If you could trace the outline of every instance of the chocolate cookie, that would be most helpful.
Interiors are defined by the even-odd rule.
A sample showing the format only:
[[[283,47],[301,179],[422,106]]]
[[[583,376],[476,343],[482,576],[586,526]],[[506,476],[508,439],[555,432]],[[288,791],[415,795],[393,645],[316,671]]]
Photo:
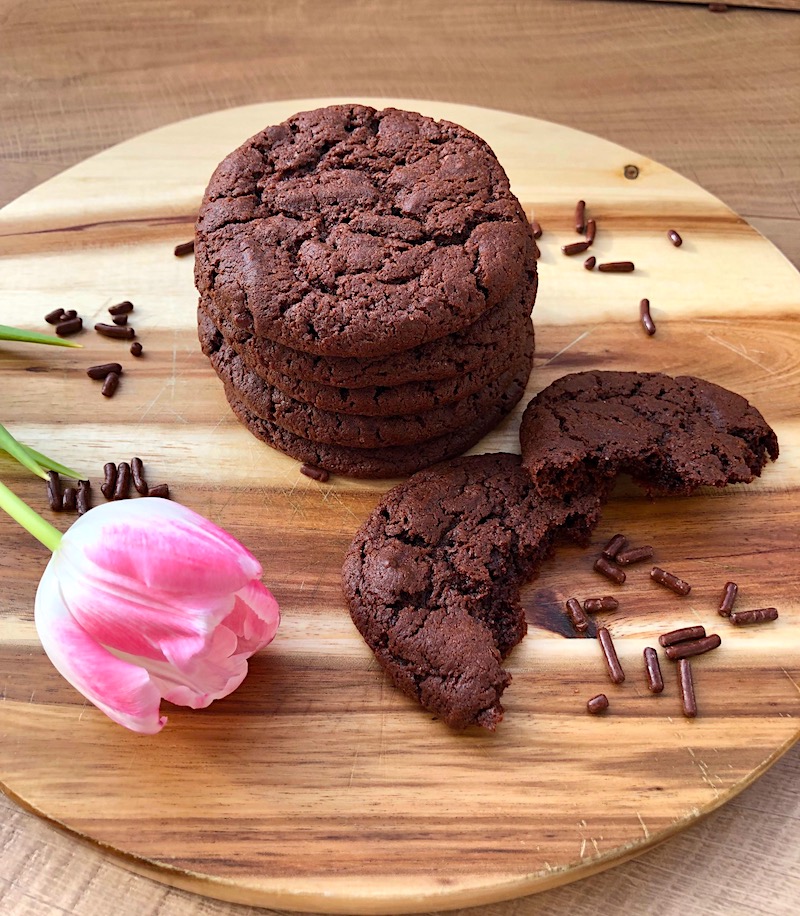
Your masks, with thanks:
[[[501,453],[466,457],[420,472],[388,493],[354,537],[343,566],[343,585],[353,621],[395,685],[456,729],[475,724],[493,731],[504,713],[499,698],[511,679],[500,661],[525,636],[526,620],[518,595],[521,584],[534,576],[558,534],[567,534],[584,543],[599,516],[599,499],[587,496],[568,507],[561,499],[546,500],[535,495],[529,475],[521,468],[519,456]]]
[[[535,273],[505,301],[484,313],[478,320],[460,331],[414,349],[374,358],[340,357],[323,357],[293,349],[270,339],[254,337],[250,326],[240,327],[207,297],[201,298],[199,306],[228,341],[247,358],[250,365],[257,363],[262,367],[279,366],[285,375],[326,385],[352,388],[396,385],[413,382],[426,382],[456,377],[472,371],[505,350],[517,324],[532,313],[536,293],[536,278]]]
[[[240,357],[245,368],[286,395],[325,411],[368,416],[392,416],[429,411],[458,401],[481,390],[494,379],[510,368],[529,346],[529,340],[532,332],[530,319],[525,317],[509,336],[507,350],[498,349],[478,367],[462,375],[438,381],[412,382],[391,386],[349,388],[342,386],[322,385],[316,382],[293,378],[282,373],[277,365],[266,365],[238,349],[234,343],[229,345]],[[210,357],[228,344],[206,313],[198,309],[198,332],[203,352]]]
[[[421,469],[458,455],[472,447],[498,423],[504,414],[504,406],[496,406],[484,416],[475,418],[474,422],[454,432],[414,446],[396,446],[374,449],[364,449],[321,444],[303,438],[269,421],[255,416],[226,388],[226,395],[233,412],[254,436],[306,464],[351,477],[369,479],[403,477]]]
[[[206,190],[195,230],[195,281],[199,292],[239,326],[249,326],[255,336],[279,341],[292,348],[322,355],[365,358],[414,348],[458,331],[513,294],[536,268],[531,228],[501,166],[485,141],[457,125],[394,109],[379,111],[360,105],[339,105],[299,114],[252,137],[218,166]]]
[[[395,446],[409,447],[456,431],[475,422],[475,417],[482,417],[500,407],[502,416],[508,413],[522,397],[532,367],[533,357],[533,333],[529,323],[526,345],[511,367],[477,392],[457,402],[421,413],[382,417],[342,414],[321,410],[286,395],[246,369],[237,353],[225,345],[210,357],[212,365],[234,398],[240,400],[249,412],[305,439],[324,444],[367,449]]]
[[[239,327],[207,298],[200,299],[199,311],[208,316],[226,340],[252,364],[258,363],[262,367],[279,366],[286,375],[324,385],[352,388],[399,385],[409,382],[426,382],[452,378],[472,371],[504,350],[516,324],[530,316],[536,294],[536,277],[525,283],[505,301],[484,313],[477,321],[460,331],[413,349],[378,357],[325,357],[292,349],[267,338],[254,337],[249,329]]]
[[[768,459],[778,458],[778,439],[759,412],[739,395],[707,381],[689,376],[673,377],[657,373],[596,371],[565,375],[537,395],[526,408],[520,430],[523,462],[540,493],[551,497],[602,491],[618,473],[628,473],[650,493],[688,494],[700,486],[722,487],[729,483],[748,482],[759,476]]]

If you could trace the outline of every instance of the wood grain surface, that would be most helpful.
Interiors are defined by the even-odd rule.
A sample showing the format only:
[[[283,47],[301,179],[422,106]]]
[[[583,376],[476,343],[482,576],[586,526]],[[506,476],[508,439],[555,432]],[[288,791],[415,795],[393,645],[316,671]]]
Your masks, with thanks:
[[[731,0],[727,3],[710,4],[707,0],[644,0],[644,2],[663,2],[689,4],[703,6],[712,13],[730,12],[738,8],[757,8],[787,11],[800,11],[800,0]],[[725,7],[728,9],[710,9],[710,7]],[[611,3],[617,0],[610,0]]]
[[[650,502],[622,483],[597,533],[598,545],[616,530],[656,545],[658,561],[696,584],[689,600],[662,592],[642,572],[620,590],[621,610],[608,620],[630,679],[621,689],[608,684],[595,640],[566,639],[560,609],[565,597],[610,590],[592,571],[593,552],[564,548],[525,594],[532,632],[512,656],[507,718],[495,736],[451,732],[389,687],[350,622],[339,589],[340,560],[355,529],[389,484],[334,479],[323,487],[299,475],[297,463],[260,444],[237,424],[195,341],[191,262],[173,258],[171,247],[188,237],[203,185],[221,155],[258,129],[318,101],[306,100],[223,111],[146,134],[89,160],[24,196],[0,214],[3,271],[0,321],[36,327],[53,303],[77,308],[90,326],[119,298],[132,298],[145,360],[127,359],[123,385],[107,402],[84,376],[85,365],[119,355],[121,344],[85,334],[81,353],[4,348],[5,423],[22,439],[97,477],[104,462],[141,455],[152,479],[168,479],[176,497],[229,529],[255,551],[285,614],[275,644],[252,661],[250,677],[233,696],[200,714],[173,708],[163,735],[144,740],[112,725],[58,677],[39,647],[29,612],[44,553],[7,522],[0,524],[4,610],[0,623],[4,700],[0,707],[0,778],[18,802],[103,847],[123,853],[125,865],[178,886],[237,902],[332,912],[409,912],[492,902],[555,886],[634,856],[717,808],[763,772],[798,736],[800,657],[798,592],[797,430],[800,276],[772,246],[714,197],[655,162],[597,138],[530,118],[443,103],[395,101],[475,129],[493,145],[529,215],[543,223],[540,297],[536,305],[537,360],[528,395],[567,371],[592,367],[695,373],[733,388],[760,405],[782,441],[783,456],[756,484],[688,499]],[[642,649],[666,628],[699,621],[723,633],[724,647],[695,664],[701,715],[691,723],[681,717],[673,669],[664,696],[649,696],[636,672]],[[636,261],[633,275],[591,275],[558,247],[575,236],[571,218],[578,193],[598,221],[597,257]],[[714,612],[723,582],[737,579],[747,606],[778,605],[781,620],[757,630],[735,630]],[[475,450],[515,450],[520,408]],[[44,506],[43,491],[4,460],[2,473],[33,505]],[[612,715],[588,719],[584,701],[602,689],[612,697]],[[638,323],[638,300],[648,294],[659,332],[648,339]],[[673,225],[685,236],[680,250],[665,239]],[[630,163],[640,170],[636,181],[623,177]]]
[[[202,0],[122,0],[110,5],[87,0],[51,0],[45,6],[0,0],[0,73],[3,77],[0,202],[8,202],[44,179],[110,145],[154,127],[207,111],[271,99],[357,94],[440,99],[504,109],[563,123],[607,138],[657,159],[709,190],[762,231],[797,264],[800,260],[797,188],[800,184],[800,123],[795,116],[800,80],[796,51],[800,40],[800,17],[790,13],[738,9],[727,15],[713,15],[703,6],[604,0],[539,0],[535,3],[475,0],[399,0],[287,3],[238,0],[223,4]]]
[[[267,99],[364,93],[447,99],[534,115],[593,132],[660,160],[719,196],[800,265],[800,172],[799,69],[800,17],[790,13],[735,8],[727,15],[710,15],[704,6],[620,0],[539,0],[535,3],[429,0],[346,0],[340,3],[233,0],[223,6],[203,0],[124,0],[110,5],[88,0],[50,0],[46,5],[0,0],[0,118],[0,203],[6,203],[55,173],[114,143],[189,115]],[[796,746],[752,786],[704,820],[645,855],[589,879],[513,901],[460,912],[487,916],[592,916],[658,912],[660,916],[794,914],[800,887],[800,856],[797,833],[800,746]],[[0,897],[2,908],[15,916],[144,914],[254,916],[256,910],[196,896],[132,874],[101,850],[78,843],[0,795]]]

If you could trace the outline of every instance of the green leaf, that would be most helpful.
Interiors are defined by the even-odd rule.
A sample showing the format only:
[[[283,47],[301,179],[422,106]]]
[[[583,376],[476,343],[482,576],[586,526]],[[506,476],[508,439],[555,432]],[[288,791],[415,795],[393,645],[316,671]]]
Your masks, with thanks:
[[[33,331],[29,331],[5,325],[0,325],[0,340],[34,343],[75,348],[82,348],[82,345],[63,338]]]
[[[47,480],[47,475],[45,471],[33,457],[29,453],[26,447],[20,444],[7,430],[1,423],[0,426],[0,447],[24,466],[43,479]]]
[[[20,443],[30,456],[44,468],[55,471],[65,477],[76,480],[85,480],[86,478],[70,468],[56,461],[28,446]]]

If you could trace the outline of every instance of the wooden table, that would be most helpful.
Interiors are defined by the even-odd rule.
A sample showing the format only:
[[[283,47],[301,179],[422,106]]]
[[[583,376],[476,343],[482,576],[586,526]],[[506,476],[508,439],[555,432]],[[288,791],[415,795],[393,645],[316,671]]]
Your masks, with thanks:
[[[800,17],[793,12],[734,8],[724,15],[711,15],[704,6],[589,0],[541,0],[537,3],[407,0],[383,3],[210,3],[199,0],[128,0],[103,6],[80,0],[35,5],[1,0],[0,73],[2,80],[0,150],[0,205],[104,147],[170,121],[224,107],[281,98],[354,94],[439,99],[504,109],[557,121],[601,135],[666,163],[722,198],[800,265],[800,172],[799,73]],[[481,908],[489,914],[596,914],[637,913],[780,914],[793,912],[800,892],[800,846],[798,842],[800,750],[797,746],[752,787],[704,821],[639,859],[583,881],[523,900]],[[184,914],[245,914],[250,909],[202,899],[131,874],[111,858],[60,833],[0,796],[0,909],[13,914]]]

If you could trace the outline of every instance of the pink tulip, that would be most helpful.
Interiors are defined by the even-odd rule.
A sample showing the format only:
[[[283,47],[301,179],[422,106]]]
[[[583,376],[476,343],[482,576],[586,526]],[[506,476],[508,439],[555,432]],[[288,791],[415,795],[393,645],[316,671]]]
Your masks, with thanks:
[[[41,580],[35,600],[35,622],[44,649],[56,668],[76,689],[113,720],[135,732],[156,734],[167,721],[160,711],[160,699],[199,709],[232,692],[246,676],[249,657],[272,641],[281,618],[273,595],[260,581],[262,570],[256,558],[229,534],[201,516],[175,502],[155,497],[104,503],[79,518],[60,539]]]

